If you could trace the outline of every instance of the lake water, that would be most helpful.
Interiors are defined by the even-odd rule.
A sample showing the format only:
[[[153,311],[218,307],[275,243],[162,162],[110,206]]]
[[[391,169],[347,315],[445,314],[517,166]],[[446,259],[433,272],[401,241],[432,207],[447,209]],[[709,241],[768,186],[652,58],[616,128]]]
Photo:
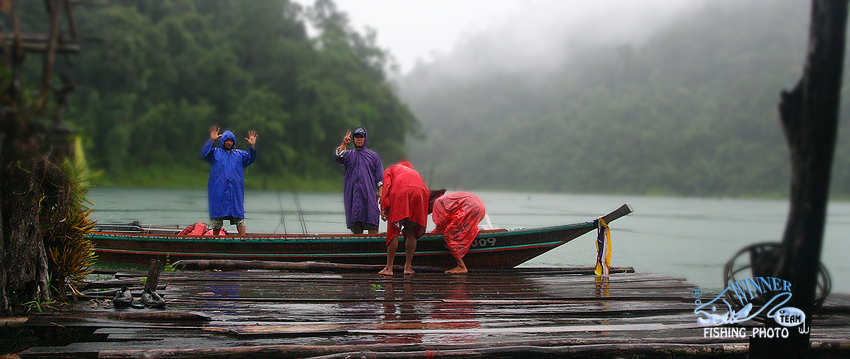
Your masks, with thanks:
[[[553,194],[476,192],[485,204],[492,224],[500,228],[536,227],[590,221],[615,209],[624,203],[630,203],[635,212],[612,223],[612,266],[632,266],[639,272],[657,273],[686,278],[692,283],[707,289],[719,290],[723,285],[723,269],[726,262],[742,248],[750,244],[781,241],[790,204],[785,200],[750,200]],[[92,189],[88,198],[94,203],[92,217],[102,223],[124,223],[138,220],[146,224],[187,225],[208,219],[206,190],[129,189],[104,187]],[[250,232],[302,233],[302,224],[309,233],[346,232],[341,193],[307,193],[246,191],[246,225]],[[830,202],[822,258],[832,277],[833,292],[850,292],[850,261],[846,260],[850,251],[850,202]],[[594,231],[528,262],[522,266],[593,266],[596,256]],[[226,225],[225,229],[235,231],[235,227]],[[382,223],[380,231],[386,231],[386,224]]]

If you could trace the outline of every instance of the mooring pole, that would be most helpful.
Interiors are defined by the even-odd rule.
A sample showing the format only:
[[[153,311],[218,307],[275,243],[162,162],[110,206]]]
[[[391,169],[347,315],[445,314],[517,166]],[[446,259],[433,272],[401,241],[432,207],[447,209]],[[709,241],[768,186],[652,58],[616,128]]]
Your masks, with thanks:
[[[791,206],[782,242],[775,254],[777,261],[770,269],[775,276],[789,281],[792,286],[792,299],[785,305],[801,309],[806,315],[805,328],[793,327],[788,338],[776,338],[770,339],[750,338],[750,358],[796,358],[807,357],[814,303],[816,298],[817,283],[825,222],[840,103],[848,0],[813,0],[812,5],[808,52],[802,78],[791,92],[783,91],[779,108],[783,129],[790,148],[792,176],[790,198]],[[766,318],[764,327],[779,327],[772,318]]]

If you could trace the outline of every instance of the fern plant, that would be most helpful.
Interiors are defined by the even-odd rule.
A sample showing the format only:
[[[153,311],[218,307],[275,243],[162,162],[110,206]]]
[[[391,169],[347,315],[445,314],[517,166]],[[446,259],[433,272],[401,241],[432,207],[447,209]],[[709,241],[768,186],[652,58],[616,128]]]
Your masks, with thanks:
[[[92,204],[86,197],[92,182],[101,173],[90,171],[83,156],[79,137],[75,142],[75,157],[73,161],[65,159],[61,171],[48,171],[55,173],[54,178],[45,181],[45,184],[52,184],[51,188],[46,188],[41,207],[42,233],[48,258],[48,266],[53,288],[58,288],[61,295],[67,289],[75,292],[74,284],[81,282],[89,273],[97,258],[92,241],[85,236],[92,231],[96,223],[90,218],[91,210],[88,206]],[[66,178],[63,182],[62,177]]]

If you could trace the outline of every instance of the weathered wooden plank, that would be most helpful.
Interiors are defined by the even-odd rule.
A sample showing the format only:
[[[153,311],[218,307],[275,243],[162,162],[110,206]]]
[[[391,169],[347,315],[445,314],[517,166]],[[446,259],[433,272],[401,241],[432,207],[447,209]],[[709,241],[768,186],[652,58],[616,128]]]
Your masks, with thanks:
[[[226,332],[240,337],[271,336],[321,335],[334,334],[388,334],[397,335],[412,334],[423,335],[446,334],[481,335],[485,334],[547,333],[646,331],[690,329],[697,328],[696,323],[690,324],[678,324],[672,325],[656,323],[624,324],[598,324],[547,326],[530,325],[518,326],[514,322],[512,326],[488,327],[462,325],[445,321],[438,322],[406,322],[384,323],[340,324],[290,325],[258,326],[244,326],[228,328]]]
[[[507,278],[521,276],[531,278],[537,277],[578,278],[592,281],[594,277],[592,275],[594,268],[590,267],[581,267],[577,268],[539,268],[517,269],[509,271],[503,270],[474,271],[461,275],[454,275],[446,274],[441,271],[437,273],[416,273],[418,278],[437,278],[441,280],[455,280],[467,278],[480,278],[484,277],[505,278],[504,274],[508,273]],[[179,270],[174,272],[161,274],[181,277],[210,279],[216,276],[225,277],[236,275],[245,278],[258,278],[262,280],[270,280],[276,278],[303,280],[305,276],[296,274],[304,271],[288,271],[268,270],[221,272]],[[408,278],[407,276],[383,277],[374,275],[378,272],[340,271],[342,272],[312,273],[309,280],[315,280],[323,278],[356,277],[368,278],[397,279]],[[351,265],[316,262],[257,262],[265,265],[277,265],[295,268],[302,267],[312,263],[317,266],[329,265],[329,267],[338,267],[353,266],[358,268],[373,269],[380,266],[368,265]],[[612,267],[611,274],[629,274],[633,277],[654,278],[671,278],[669,277],[655,274],[635,273],[633,267]],[[139,271],[123,271],[114,273],[116,278],[145,277],[146,273]],[[617,276],[612,275],[610,279],[615,280]],[[681,281],[685,279],[673,278]]]
[[[92,336],[64,347],[28,351],[24,357],[74,357],[227,358],[304,357],[369,353],[393,353],[399,357],[429,353],[503,353],[512,357],[532,353],[571,355],[568,348],[629,348],[636,353],[665,353],[665,347],[746,344],[745,338],[704,338],[702,328],[697,326],[691,287],[684,279],[652,274],[626,273],[613,275],[606,281],[597,281],[596,277],[555,270],[502,271],[453,276],[433,272],[387,278],[368,272],[301,273],[259,270],[255,271],[211,272],[181,271],[160,273],[160,282],[168,285],[161,293],[168,302],[167,312],[147,309],[114,309],[106,300],[90,308],[89,303],[73,303],[61,313],[36,316],[26,323],[34,328],[92,328]],[[850,345],[850,316],[838,313],[817,316],[811,337],[838,345]],[[181,316],[171,317],[168,312],[198,314],[203,318],[184,321]],[[139,283],[146,273],[131,272],[121,278]],[[597,351],[576,351],[577,355],[596,355]]]
[[[54,348],[54,354],[60,349],[71,357],[80,357],[75,354],[98,353],[99,358],[264,358],[316,357],[318,355],[327,355],[375,352],[376,353],[406,353],[407,357],[414,357],[427,351],[433,356],[438,353],[440,357],[453,351],[488,351],[492,354],[500,352],[509,357],[519,357],[532,354],[516,348],[523,347],[535,347],[535,351],[546,352],[553,355],[580,354],[606,357],[612,355],[622,356],[631,350],[641,349],[646,351],[641,355],[668,355],[655,349],[668,347],[713,348],[714,351],[700,352],[688,352],[688,356],[715,356],[720,353],[728,355],[738,353],[737,349],[730,352],[722,348],[736,348],[747,344],[734,340],[714,340],[696,337],[690,338],[648,337],[641,338],[601,337],[572,339],[560,337],[522,341],[484,342],[475,341],[461,344],[433,343],[390,344],[366,343],[335,345],[287,345],[269,344],[245,345],[238,346],[233,342],[220,342],[197,340],[180,340],[179,344],[159,341],[146,343],[122,343],[120,348],[102,343],[81,343],[73,346]],[[818,350],[834,352],[843,347],[847,351],[846,340],[815,340],[812,346]],[[37,349],[23,354],[23,358],[52,357],[58,356],[37,356]],[[617,354],[606,354],[599,348],[616,348]],[[577,349],[575,354],[567,348]],[[586,352],[581,351],[588,348],[595,348]]]
[[[334,346],[268,346],[213,348],[173,350],[158,349],[144,350],[115,350],[100,352],[99,358],[105,359],[132,358],[217,358],[296,358],[301,357],[324,358],[349,358],[353,357],[374,358],[428,358],[432,357],[455,358],[508,357],[512,358],[533,357],[548,357],[589,354],[605,356],[660,354],[673,356],[711,354],[719,352],[732,353],[746,353],[746,344],[644,344],[640,343],[628,344],[601,344],[561,346],[531,346],[523,345],[444,349],[415,348],[393,344],[364,346],[358,345]]]
[[[718,353],[742,355],[746,353],[746,344],[738,343],[664,343],[656,344],[634,343],[599,343],[587,345],[548,346],[517,345],[484,347],[471,346],[467,348],[447,347],[424,347],[416,345],[320,346],[259,346],[234,348],[175,350],[115,350],[101,353],[100,358],[210,358],[287,358],[302,357],[325,358],[347,358],[351,357],[380,358],[438,357],[445,358],[498,357],[524,357],[577,356],[590,355],[595,357],[646,356],[703,356],[716,357]],[[819,347],[827,348],[831,343],[819,343]]]
[[[79,285],[77,289],[81,291],[93,289],[110,288],[119,288],[125,285],[132,288],[132,287],[141,286],[143,285],[140,279],[127,278],[129,279],[119,279],[103,281],[99,281],[85,282]],[[156,289],[164,289],[164,286],[160,286]]]
[[[0,317],[0,328],[20,327],[26,325],[24,324],[28,321],[28,317]]]
[[[344,264],[336,263],[308,261],[298,262],[258,261],[230,260],[181,260],[173,263],[173,266],[179,269],[194,270],[250,270],[254,269],[273,270],[290,270],[302,272],[331,271],[338,271],[349,272],[362,271],[375,272],[380,271],[383,267],[379,265]],[[417,272],[430,272],[443,271],[438,268],[416,266]]]

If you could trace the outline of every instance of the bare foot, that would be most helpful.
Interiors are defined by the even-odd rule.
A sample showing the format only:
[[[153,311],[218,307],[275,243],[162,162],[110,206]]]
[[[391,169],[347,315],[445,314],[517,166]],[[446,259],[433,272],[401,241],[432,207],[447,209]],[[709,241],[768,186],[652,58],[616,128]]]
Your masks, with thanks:
[[[414,270],[406,268],[404,271],[404,274],[407,275],[414,274],[415,272]]]
[[[393,271],[392,268],[385,268],[379,272],[377,273],[380,275],[391,276],[393,275]]]
[[[468,272],[467,268],[457,267],[456,267],[449,270],[446,270],[445,273],[455,274],[459,274],[466,273]]]

